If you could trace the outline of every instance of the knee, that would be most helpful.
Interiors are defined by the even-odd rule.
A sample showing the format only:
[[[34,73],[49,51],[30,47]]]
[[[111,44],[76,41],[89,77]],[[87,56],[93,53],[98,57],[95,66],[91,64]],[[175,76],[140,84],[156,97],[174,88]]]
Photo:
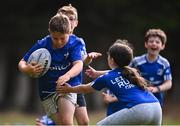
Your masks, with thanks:
[[[73,121],[65,118],[64,119],[60,119],[60,123],[59,121],[60,125],[73,125]]]
[[[89,124],[89,118],[81,118],[81,120],[77,120],[78,125],[84,125],[84,126]]]

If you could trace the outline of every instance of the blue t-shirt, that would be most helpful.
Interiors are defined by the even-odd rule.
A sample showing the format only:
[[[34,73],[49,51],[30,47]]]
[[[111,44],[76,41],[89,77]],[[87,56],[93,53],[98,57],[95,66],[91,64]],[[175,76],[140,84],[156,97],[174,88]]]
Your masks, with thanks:
[[[138,104],[145,103],[149,103],[158,102],[157,98],[150,92],[147,91],[142,89],[139,87],[131,83],[126,79],[122,76],[121,69],[117,68],[113,70],[112,70],[101,76],[91,83],[91,84],[94,89],[99,91],[100,90],[104,88],[107,88],[111,90],[112,92],[117,98],[125,107],[126,108],[130,108]]]
[[[164,81],[168,80],[172,80],[171,69],[170,70],[170,65],[167,59],[166,59],[159,55],[157,59],[153,62],[149,62],[147,59],[147,54],[143,54],[145,55],[139,56],[134,58],[130,65],[130,66],[138,69],[143,77],[150,82],[155,86],[157,86],[161,85]],[[158,99],[161,105],[163,105],[163,92],[158,92],[160,93],[154,93],[154,94]]]
[[[56,49],[53,48],[53,43],[51,38],[49,35],[38,41],[37,42],[25,55],[23,59],[26,61],[27,61],[31,53],[36,50],[40,48],[45,48],[50,52],[52,61],[51,62],[50,68],[45,75],[39,78],[38,77],[39,87],[39,92],[41,100],[44,100],[50,96],[55,93],[56,89],[56,82],[60,76],[64,75],[64,74],[72,68],[73,64],[73,62],[78,60],[82,60],[85,48],[85,44],[83,40],[74,35],[71,35],[67,43],[64,47]],[[75,86],[80,84],[82,81],[82,73],[79,74],[79,75],[75,77],[70,79],[68,82],[71,86]]]

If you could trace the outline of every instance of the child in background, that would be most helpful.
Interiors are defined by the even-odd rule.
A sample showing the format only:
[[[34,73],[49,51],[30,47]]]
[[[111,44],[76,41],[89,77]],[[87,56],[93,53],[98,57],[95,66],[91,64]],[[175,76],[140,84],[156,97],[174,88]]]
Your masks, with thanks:
[[[143,77],[150,82],[152,86],[148,87],[148,90],[152,92],[160,102],[161,106],[163,106],[164,96],[164,92],[168,90],[172,87],[172,77],[171,72],[170,65],[167,59],[163,57],[159,54],[160,52],[160,51],[164,50],[166,44],[167,38],[165,32],[160,29],[150,29],[146,32],[145,37],[145,48],[147,49],[147,53],[140,56],[134,58],[131,63],[131,66],[137,68],[140,72]]]
[[[37,43],[27,52],[23,58],[19,63],[19,68],[21,72],[28,74],[33,74],[37,73],[42,72],[43,68],[40,64],[34,63],[28,64],[27,61],[31,53],[36,50],[40,48],[46,48],[50,52],[52,60],[50,68],[44,76],[38,78],[39,89],[39,93],[42,104],[47,115],[52,118],[55,124],[64,125],[73,125],[73,120],[75,109],[77,98],[77,93],[59,94],[56,91],[56,86],[63,84],[67,82],[72,86],[79,85],[82,81],[78,80],[83,67],[82,56],[81,48],[82,50],[83,45],[82,41],[71,36],[71,24],[68,17],[63,14],[57,14],[51,18],[49,22],[49,31],[50,35],[48,35],[42,39],[37,41]]]
[[[170,65],[167,59],[163,57],[159,54],[161,52],[160,51],[164,50],[166,44],[167,38],[166,34],[160,29],[150,29],[146,32],[145,37],[145,47],[147,50],[147,54],[143,54],[142,56],[135,57],[132,61],[130,65],[132,67],[133,67],[137,68],[143,77],[151,83],[151,86],[147,88],[150,91],[154,94],[159,101],[162,107],[163,107],[164,97],[164,92],[168,90],[172,87],[172,78]],[[86,72],[87,75],[94,78],[98,76],[106,73],[108,71],[97,71],[94,69],[90,67]],[[115,99],[115,97],[111,97],[110,95],[106,94],[106,99],[108,96],[109,100],[111,99]]]
[[[132,60],[133,58],[133,50],[127,45],[119,42],[123,41],[118,39],[109,49],[108,52],[108,64],[109,66],[112,70],[101,76],[92,82],[88,84],[75,86],[73,87],[66,83],[63,85],[57,85],[57,91],[61,93],[67,93],[72,92],[77,93],[81,92],[86,93],[92,92],[96,90],[100,91],[104,88],[107,88],[113,92],[113,93],[121,103],[125,105],[125,108],[118,111],[117,112],[106,117],[102,120],[97,123],[97,125],[161,125],[162,115],[162,110],[160,105],[156,97],[150,92],[146,90],[148,86],[148,84],[146,80],[142,77],[140,75],[137,70],[128,66]]]

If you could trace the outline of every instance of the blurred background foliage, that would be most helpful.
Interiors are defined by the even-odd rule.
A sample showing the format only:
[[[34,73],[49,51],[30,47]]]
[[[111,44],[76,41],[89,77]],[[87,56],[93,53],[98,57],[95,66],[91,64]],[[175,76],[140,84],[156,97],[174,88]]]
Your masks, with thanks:
[[[117,38],[126,39],[133,44],[135,51],[135,56],[147,52],[144,48],[144,35],[147,30],[151,28],[160,28],[166,32],[168,40],[165,50],[160,54],[168,59],[171,65],[173,76],[173,88],[166,93],[164,113],[167,114],[171,114],[175,111],[178,112],[177,107],[180,103],[180,91],[179,93],[180,86],[179,69],[180,59],[178,55],[180,52],[178,45],[180,38],[179,39],[180,31],[180,1],[178,0],[165,1],[155,0],[148,1],[144,0],[68,0],[36,0],[26,1],[22,0],[14,1],[7,0],[0,4],[0,12],[1,18],[0,22],[1,26],[0,31],[1,44],[0,49],[0,113],[8,110],[24,112],[29,112],[38,114],[43,112],[39,99],[37,91],[37,84],[35,79],[32,79],[19,72],[17,66],[19,61],[25,53],[35,42],[48,34],[48,23],[50,18],[55,14],[59,7],[70,3],[77,8],[79,15],[79,25],[74,32],[85,40],[88,52],[95,51],[103,53],[102,57],[94,61],[91,65],[95,68],[101,70],[108,69],[106,61],[106,52],[108,48]],[[100,109],[105,107],[102,101],[100,93],[95,93],[91,94],[87,94],[86,97],[89,111]],[[85,82],[89,82],[91,79],[85,77]]]

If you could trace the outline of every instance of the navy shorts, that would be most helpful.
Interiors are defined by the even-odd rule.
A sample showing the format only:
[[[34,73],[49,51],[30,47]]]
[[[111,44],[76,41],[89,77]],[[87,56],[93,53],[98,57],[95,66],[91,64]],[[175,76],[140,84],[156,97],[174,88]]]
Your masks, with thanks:
[[[77,103],[79,106],[80,107],[86,106],[86,103],[84,94],[80,93],[78,94],[77,95]]]

